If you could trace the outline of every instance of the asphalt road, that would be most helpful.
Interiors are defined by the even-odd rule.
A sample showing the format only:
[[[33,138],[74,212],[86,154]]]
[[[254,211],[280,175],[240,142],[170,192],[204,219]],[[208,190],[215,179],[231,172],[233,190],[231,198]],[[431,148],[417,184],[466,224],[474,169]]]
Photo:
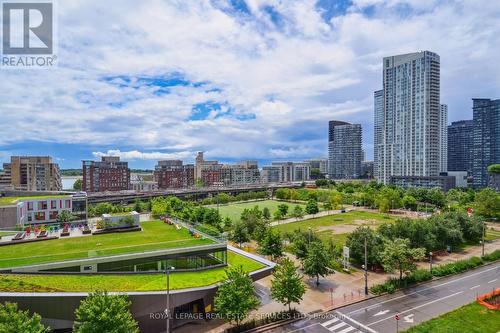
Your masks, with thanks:
[[[500,287],[500,262],[461,274],[431,282],[390,295],[374,298],[355,304],[343,307],[328,313],[317,315],[271,331],[277,333],[287,332],[304,333],[326,333],[330,332],[341,333],[370,332],[390,333],[404,330],[417,324],[450,311],[474,301],[477,295],[480,295]],[[400,317],[399,321],[394,320],[396,315]]]

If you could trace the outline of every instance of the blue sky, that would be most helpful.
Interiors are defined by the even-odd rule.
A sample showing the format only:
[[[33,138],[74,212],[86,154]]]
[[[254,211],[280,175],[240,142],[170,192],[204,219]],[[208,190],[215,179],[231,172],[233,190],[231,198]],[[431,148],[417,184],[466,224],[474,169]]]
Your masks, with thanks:
[[[119,155],[134,168],[152,168],[158,159],[179,158],[191,163],[197,151],[204,151],[207,157],[229,162],[254,158],[263,164],[275,160],[301,160],[327,155],[327,121],[335,119],[362,124],[364,149],[369,160],[373,155],[373,91],[382,88],[381,61],[383,56],[426,50],[437,52],[441,57],[441,102],[449,104],[449,121],[471,118],[471,97],[500,98],[500,68],[496,60],[500,51],[500,2],[484,0],[447,1],[427,0],[364,0],[342,1],[319,0],[209,0],[189,1],[76,0],[57,2],[58,31],[57,40],[58,67],[44,70],[0,70],[0,162],[5,162],[13,154],[52,155],[63,168],[81,167],[81,159],[96,159],[105,154]]]

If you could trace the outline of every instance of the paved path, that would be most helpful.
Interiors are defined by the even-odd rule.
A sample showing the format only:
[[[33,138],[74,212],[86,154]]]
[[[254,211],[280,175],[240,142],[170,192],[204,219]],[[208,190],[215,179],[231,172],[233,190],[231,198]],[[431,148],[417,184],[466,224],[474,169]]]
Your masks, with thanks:
[[[400,314],[399,331],[403,330],[472,302],[480,295],[500,287],[500,262],[458,275],[438,280],[389,295],[378,297],[340,308],[322,315],[321,317],[312,317],[284,327],[273,330],[272,332],[312,332],[340,332],[344,333],[361,332],[374,332],[389,333],[397,332],[395,314]]]

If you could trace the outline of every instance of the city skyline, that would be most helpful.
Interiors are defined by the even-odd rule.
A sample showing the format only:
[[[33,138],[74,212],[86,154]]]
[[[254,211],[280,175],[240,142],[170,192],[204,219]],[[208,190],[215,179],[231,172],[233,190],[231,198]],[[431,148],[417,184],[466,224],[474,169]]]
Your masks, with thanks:
[[[179,5],[164,3],[155,7],[156,17],[145,4],[122,3],[138,14],[133,18],[115,17],[109,5],[88,2],[59,5],[59,66],[41,71],[3,71],[0,84],[1,118],[7,124],[0,138],[0,163],[6,162],[10,155],[52,155],[62,168],[78,168],[82,159],[95,159],[105,155],[118,155],[133,167],[153,169],[157,159],[180,159],[190,163],[197,151],[205,151],[208,158],[229,162],[256,158],[261,165],[282,160],[300,161],[327,155],[327,121],[335,119],[362,124],[366,158],[373,161],[373,92],[380,87],[381,58],[392,55],[429,49],[442,57],[442,76],[441,102],[449,105],[449,122],[472,117],[472,98],[497,98],[499,70],[491,60],[498,52],[492,40],[500,30],[500,25],[495,19],[498,7],[488,2],[440,4],[436,2],[417,3],[397,1],[385,4],[374,1],[335,2],[321,1],[314,3],[299,1],[293,5],[267,3],[221,2],[204,3],[183,8]],[[88,36],[82,33],[90,25],[111,21],[123,29],[113,29],[101,24],[102,34]],[[28,98],[22,91],[31,85],[38,87]],[[98,22],[90,18],[96,11],[101,13]],[[390,29],[392,36],[390,41],[382,36]],[[175,26],[172,32],[162,26]],[[212,44],[200,43],[211,39]]]

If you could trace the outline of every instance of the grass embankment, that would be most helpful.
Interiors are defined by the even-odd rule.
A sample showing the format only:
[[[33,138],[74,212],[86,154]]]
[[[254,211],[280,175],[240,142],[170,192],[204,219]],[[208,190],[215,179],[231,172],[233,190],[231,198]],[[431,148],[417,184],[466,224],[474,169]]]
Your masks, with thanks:
[[[499,331],[500,327],[500,311],[489,310],[475,302],[459,308],[455,310],[430,320],[404,331],[410,333],[451,333],[466,332],[471,333],[475,332],[480,333],[495,333]]]
[[[207,239],[194,239],[185,228],[178,230],[173,226],[165,224],[159,221],[151,221],[141,223],[143,231],[137,232],[108,234],[66,238],[48,241],[13,245],[0,247],[0,268],[4,268],[75,259],[114,255],[128,253],[192,246],[198,246],[214,243]]]
[[[266,207],[270,210],[271,218],[277,209],[278,205],[282,204],[286,204],[289,206],[288,213],[289,215],[293,210],[293,208],[297,205],[301,206],[305,212],[305,204],[299,203],[281,201],[271,200],[260,200],[258,201],[243,202],[237,203],[232,203],[224,205],[219,205],[219,211],[222,216],[231,218],[231,220],[236,221],[240,220],[241,214],[244,209],[250,209],[256,206],[258,206],[261,211]],[[208,207],[214,208],[218,207],[215,205],[211,205]],[[319,208],[321,209],[321,204]]]
[[[0,291],[5,292],[60,292],[64,291],[69,292],[86,292],[98,290],[117,291],[121,292],[128,291],[150,291],[165,290],[166,282],[165,274],[102,275],[45,275],[47,274],[30,275],[0,274]],[[170,278],[170,289],[181,289],[206,286],[220,282],[226,279],[225,268],[215,268],[210,270],[195,272],[185,272],[171,273]],[[228,266],[242,266],[246,272],[251,272],[264,267],[264,265],[260,263],[230,251],[228,251]]]

